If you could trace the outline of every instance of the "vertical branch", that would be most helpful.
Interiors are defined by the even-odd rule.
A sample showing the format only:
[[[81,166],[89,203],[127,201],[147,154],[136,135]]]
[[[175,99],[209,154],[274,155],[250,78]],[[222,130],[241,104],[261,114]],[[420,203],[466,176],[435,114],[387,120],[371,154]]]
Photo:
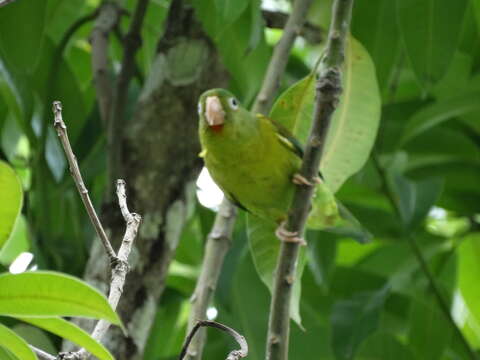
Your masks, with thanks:
[[[112,103],[113,92],[112,85],[109,73],[108,58],[108,36],[119,20],[119,8],[115,2],[106,2],[101,5],[98,16],[95,22],[90,38],[92,49],[92,68],[94,81],[99,107],[101,118],[104,124],[107,124]]]
[[[223,264],[224,258],[229,247],[236,215],[235,207],[225,198],[217,214],[213,228],[207,240],[205,255],[200,274],[192,300],[193,305],[189,318],[188,332],[192,330],[198,320],[204,319],[208,305],[211,300]],[[275,95],[280,85],[280,81],[286,67],[289,55],[295,39],[303,25],[305,21],[306,13],[313,0],[297,0],[287,22],[280,41],[275,48],[262,84],[261,89],[252,108],[252,113],[268,114]],[[205,332],[201,330],[199,334],[193,340],[189,348],[186,360],[197,360],[201,359],[204,345],[206,340]]]
[[[236,217],[236,209],[225,197],[221,204],[212,229],[207,239],[203,261],[200,274],[193,294],[191,298],[192,308],[189,317],[189,321],[188,332],[192,331],[197,321],[205,318],[205,314],[214,292],[220,275],[224,259],[227,252],[230,247],[232,235]],[[191,344],[188,348],[187,359],[200,359],[202,354],[206,335],[205,331],[200,331],[196,338],[193,338]]]
[[[109,178],[110,182],[121,174],[120,161],[121,163],[121,150],[123,123],[125,107],[127,102],[128,89],[130,81],[135,71],[135,55],[141,44],[141,36],[140,34],[149,0],[138,0],[132,18],[129,29],[124,39],[124,43],[123,56],[121,68],[113,95],[111,110],[108,115],[108,128],[107,132],[108,154]]]
[[[329,32],[322,71],[316,85],[316,98],[313,121],[300,172],[302,176],[313,183],[317,175],[332,115],[338,103],[341,92],[341,76],[340,69],[344,59],[344,49],[350,22],[353,0],[335,0],[333,8],[331,26]],[[290,321],[290,306],[292,289],[295,278],[300,243],[282,242],[275,275],[274,287],[270,311],[266,359],[271,360],[286,360],[288,356],[288,348]],[[285,228],[292,233],[303,234],[310,206],[310,200],[314,190],[312,186],[297,186]]]

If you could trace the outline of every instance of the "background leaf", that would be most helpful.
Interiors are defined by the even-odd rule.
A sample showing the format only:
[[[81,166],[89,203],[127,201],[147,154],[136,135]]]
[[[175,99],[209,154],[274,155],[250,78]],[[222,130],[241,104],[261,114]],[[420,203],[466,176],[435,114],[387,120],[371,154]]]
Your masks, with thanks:
[[[3,346],[19,359],[24,360],[37,360],[37,356],[35,354],[30,348],[26,342],[14,332],[6,327],[0,323],[0,346]]]
[[[398,21],[407,54],[417,77],[424,88],[429,88],[444,75],[458,45],[459,34],[461,29],[467,4],[466,0],[451,2],[447,0],[427,0],[419,2],[414,0],[397,0]]]
[[[0,208],[0,251],[13,232],[16,222],[21,210],[23,198],[21,183],[13,170],[7,163],[0,161],[0,202],[2,205]]]

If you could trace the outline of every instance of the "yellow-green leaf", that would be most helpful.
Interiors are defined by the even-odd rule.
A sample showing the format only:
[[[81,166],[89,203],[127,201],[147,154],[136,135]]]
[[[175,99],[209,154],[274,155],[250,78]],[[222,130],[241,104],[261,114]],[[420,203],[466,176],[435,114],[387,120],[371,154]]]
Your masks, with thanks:
[[[59,336],[65,339],[69,340],[83,348],[101,360],[114,360],[113,356],[110,353],[105,347],[94,339],[86,332],[78,326],[59,317],[45,318],[17,317],[18,319],[36,326]]]
[[[8,350],[19,359],[24,360],[38,360],[35,354],[24,340],[20,337],[14,332],[6,327],[0,323],[0,345]]]
[[[107,299],[96,289],[84,282],[74,277],[60,273],[41,271],[36,272],[27,272],[19,274],[0,274],[0,315],[38,317],[67,316],[75,316],[106,319],[114,324],[122,325],[118,316],[108,303]]]
[[[0,160],[0,250],[10,237],[14,229],[16,222],[21,210],[23,197],[21,184],[13,169],[6,163]]]
[[[321,165],[321,171],[330,189],[335,193],[347,179],[359,170],[365,163],[373,146],[378,128],[380,117],[381,101],[373,63],[369,55],[362,45],[352,37],[349,37],[346,49],[346,56],[342,72],[342,82],[343,90],[339,105],[333,116]],[[309,134],[313,115],[315,86],[315,77],[312,73],[289,88],[281,95],[275,104],[270,115],[274,119],[290,130],[304,144]]]

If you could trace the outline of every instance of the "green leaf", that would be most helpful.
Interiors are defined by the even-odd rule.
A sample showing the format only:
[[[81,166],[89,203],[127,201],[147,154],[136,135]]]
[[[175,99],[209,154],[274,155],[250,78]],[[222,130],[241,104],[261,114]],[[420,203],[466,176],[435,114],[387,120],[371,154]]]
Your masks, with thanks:
[[[408,58],[420,83],[427,89],[443,76],[458,46],[459,35],[462,27],[464,16],[468,1],[464,0],[453,1],[447,0],[427,0],[423,1],[411,0],[397,0],[398,23],[400,28]]]
[[[355,354],[358,347],[368,336],[378,328],[380,320],[380,314],[384,304],[385,300],[389,293],[389,286],[387,285],[376,291],[356,294],[353,298],[341,300],[334,304],[331,317],[333,331],[332,340],[332,344],[337,360],[345,360],[356,359]]]
[[[0,161],[0,209],[0,250],[10,237],[14,230],[15,225],[20,213],[22,207],[23,197],[21,184],[13,169],[6,163],[1,161]]]
[[[280,240],[275,236],[276,224],[249,214],[247,216],[247,227],[249,243],[252,256],[257,272],[263,282],[269,289],[272,293],[274,282],[274,274],[280,250]],[[300,306],[301,286],[301,279],[304,267],[306,263],[306,257],[305,250],[301,247],[296,272],[296,280],[293,287],[292,294],[293,292],[290,310],[290,317],[301,326]]]
[[[0,323],[0,345],[7,349],[20,360],[37,360],[37,356],[35,354],[30,348],[26,342],[14,332],[6,327]]]
[[[398,360],[414,360],[416,359],[410,349],[403,344],[390,334],[385,332],[380,332],[372,335],[362,344],[355,359],[358,360],[383,360],[387,359]]]
[[[248,0],[215,0],[215,6],[218,14],[222,22],[222,26],[227,26],[236,20],[246,9],[250,1]]]
[[[401,48],[401,44],[396,21],[396,7],[392,5],[392,0],[360,0],[354,2],[351,30],[353,35],[363,44],[371,56],[374,63],[379,84],[384,98],[388,96],[393,73],[398,70],[395,65],[398,61]]]
[[[113,360],[113,357],[105,347],[94,339],[85,331],[76,325],[61,318],[51,317],[53,318],[42,318],[18,317],[18,319],[36,326],[57,335],[78,345],[84,348],[89,352],[101,360]]]
[[[15,2],[4,8],[0,13],[0,53],[2,58],[7,61],[10,66],[14,66],[18,71],[33,73],[40,56],[43,43],[45,26],[45,20],[48,1],[42,1],[26,2],[20,1]],[[19,19],[29,26],[18,26]]]
[[[421,109],[412,116],[408,121],[401,138],[400,145],[404,144],[410,140],[435,126],[455,117],[465,115],[480,109],[480,104],[478,100],[480,97],[480,90],[476,90],[456,97],[440,101],[427,106]]]
[[[96,289],[74,277],[56,272],[40,271],[36,272],[27,272],[19,274],[0,274],[0,287],[2,291],[0,295],[0,314],[11,316],[28,316],[41,317],[64,316],[76,316],[105,319],[116,325],[122,325],[119,317],[110,306],[104,296]]]
[[[19,360],[16,357],[11,354],[11,353],[1,346],[0,347],[0,359],[5,360]]]
[[[480,277],[480,233],[471,233],[464,238],[458,250],[459,256],[459,263],[458,286],[466,306],[468,309],[469,315],[467,319],[467,323],[477,324],[476,335],[476,340],[478,341],[480,335],[480,331],[478,329],[478,324],[480,324],[480,289],[478,286],[478,280]]]
[[[436,360],[441,359],[447,345],[450,341],[451,337],[451,326],[443,314],[439,311],[437,306],[432,306],[433,299],[429,299],[429,303],[425,303],[418,301],[414,301],[411,311],[408,323],[409,324],[408,337],[408,344],[418,359],[425,360]]]
[[[329,284],[332,273],[335,267],[336,254],[337,248],[337,243],[334,237],[326,233],[318,231],[307,231],[307,237],[309,240],[307,251],[309,261],[308,262],[308,266],[312,273],[316,283],[319,287],[325,291],[328,289]]]
[[[405,229],[411,231],[421,223],[425,218],[430,210],[437,200],[443,187],[443,179],[435,178],[415,182],[409,180],[395,170],[388,171],[388,181],[390,189],[393,193],[399,209],[402,222]]]
[[[29,250],[30,246],[29,236],[26,221],[24,216],[20,215],[17,220],[14,230],[9,239],[5,244],[5,245],[0,251],[0,263],[1,263],[7,266],[11,264],[16,258],[20,253],[24,252]]]
[[[379,124],[381,102],[373,63],[369,55],[359,42],[350,36],[347,46],[342,80],[343,90],[339,105],[333,116],[326,142],[326,146],[320,169],[330,190],[335,193],[349,177],[358,171],[365,163],[373,146]],[[312,73],[292,86],[283,93],[273,106],[270,117],[287,128],[304,144],[307,140],[310,130],[313,114],[315,87],[314,74]]]

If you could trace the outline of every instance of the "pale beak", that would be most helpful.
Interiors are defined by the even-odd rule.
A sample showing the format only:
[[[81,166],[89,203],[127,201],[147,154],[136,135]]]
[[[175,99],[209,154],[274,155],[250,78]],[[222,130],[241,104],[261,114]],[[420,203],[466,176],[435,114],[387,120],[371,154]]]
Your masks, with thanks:
[[[222,104],[217,96],[210,96],[206,98],[206,109],[205,114],[208,125],[211,126],[221,125],[224,124],[225,118],[225,113],[222,107]]]

